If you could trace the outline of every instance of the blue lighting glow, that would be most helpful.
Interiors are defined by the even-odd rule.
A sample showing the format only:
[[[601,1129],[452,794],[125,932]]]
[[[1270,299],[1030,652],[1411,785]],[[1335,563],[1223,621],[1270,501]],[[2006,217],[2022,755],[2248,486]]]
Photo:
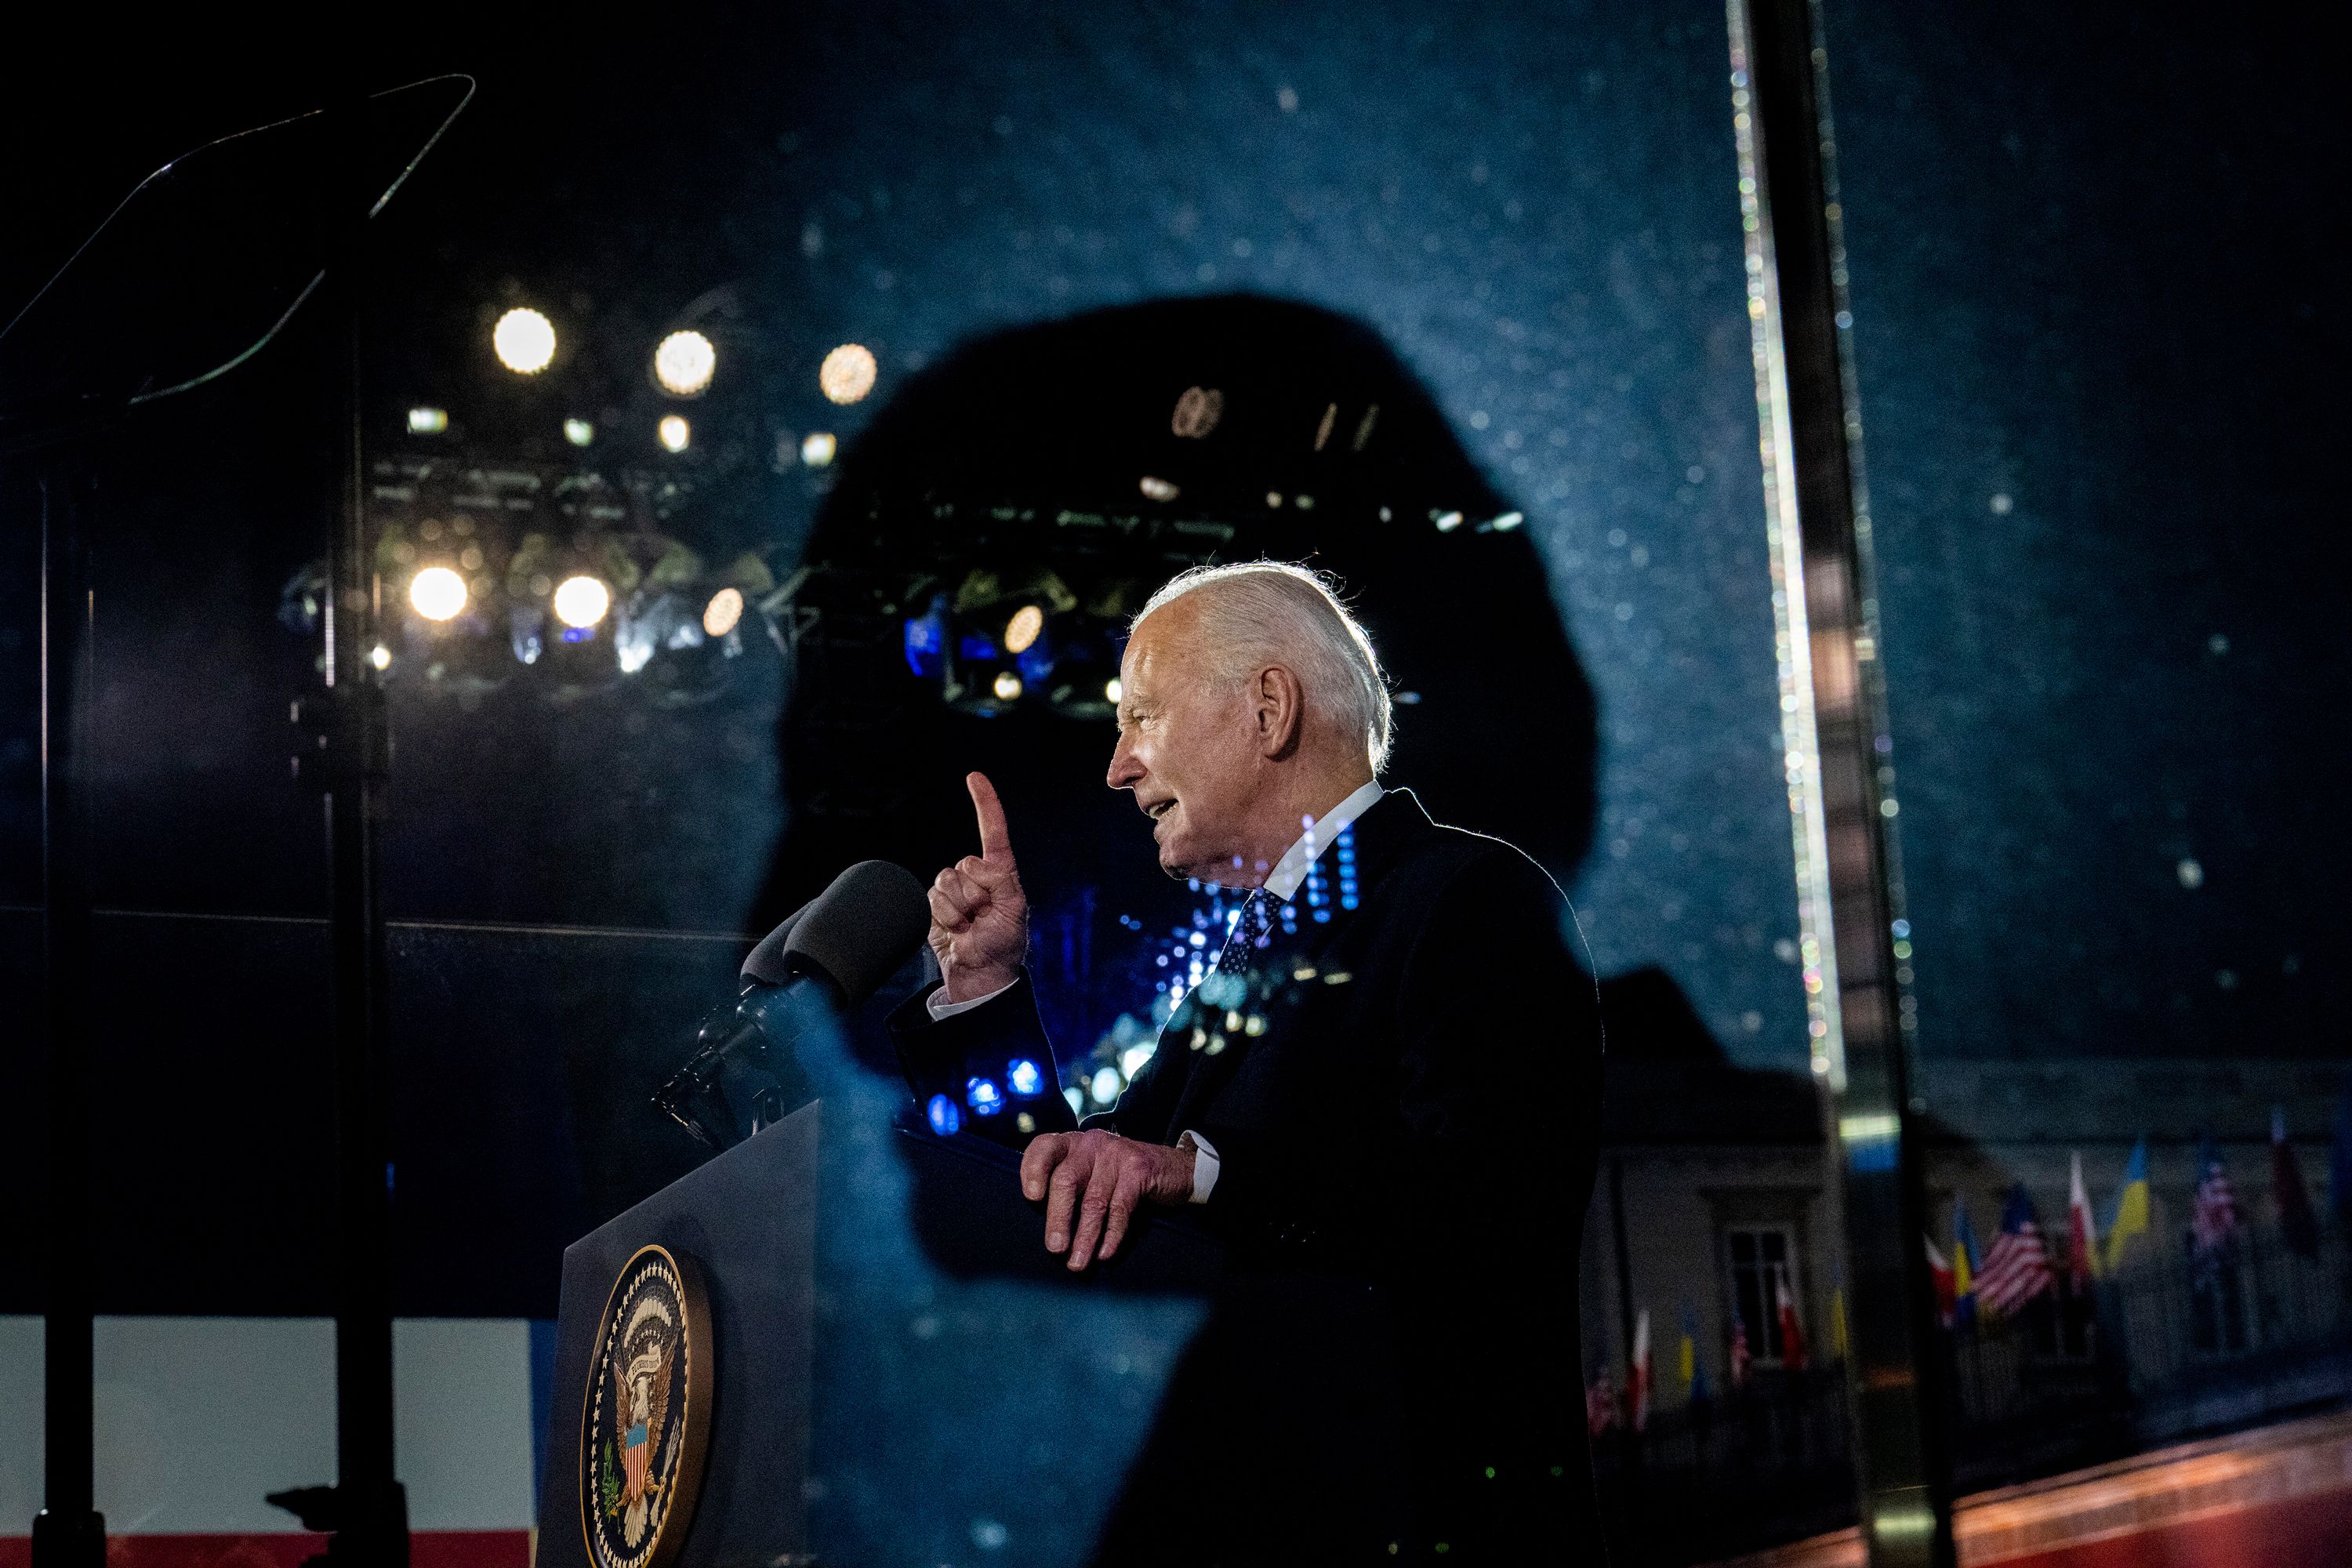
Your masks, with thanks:
[[[1004,1107],[1004,1096],[992,1080],[983,1077],[973,1077],[967,1081],[967,1103],[975,1113],[984,1118],[1001,1112]]]
[[[933,1095],[928,1102],[927,1112],[929,1122],[934,1131],[941,1136],[950,1136],[960,1129],[961,1117],[960,1110],[950,1097],[942,1093]]]
[[[960,656],[965,660],[978,662],[993,662],[998,657],[997,647],[992,639],[983,636],[967,634],[961,638],[959,647]]]
[[[939,616],[935,610],[919,616],[907,618],[903,627],[903,643],[906,660],[911,671],[919,677],[934,679],[941,673],[944,633]]]
[[[1007,1079],[1013,1095],[1024,1098],[1035,1097],[1041,1090],[1044,1083],[1042,1072],[1035,1062],[1025,1058],[1013,1060],[1008,1068]]]

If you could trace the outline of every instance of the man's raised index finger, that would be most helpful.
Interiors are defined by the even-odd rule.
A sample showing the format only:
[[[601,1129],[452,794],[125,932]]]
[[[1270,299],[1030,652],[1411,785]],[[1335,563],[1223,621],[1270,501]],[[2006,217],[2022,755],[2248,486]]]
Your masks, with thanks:
[[[1006,817],[1001,802],[991,782],[985,774],[975,771],[967,775],[967,784],[977,813],[982,858],[992,864],[1011,864],[1013,859]]]

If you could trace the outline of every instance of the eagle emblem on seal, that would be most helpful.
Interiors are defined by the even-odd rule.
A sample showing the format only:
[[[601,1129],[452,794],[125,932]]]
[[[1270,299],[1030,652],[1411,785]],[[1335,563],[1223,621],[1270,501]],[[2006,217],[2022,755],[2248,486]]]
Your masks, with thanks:
[[[709,1405],[710,1337],[704,1295],[692,1264],[657,1246],[640,1250],[623,1269],[599,1328],[583,1426],[580,1482],[583,1533],[594,1568],[664,1568],[682,1542],[699,1476]]]

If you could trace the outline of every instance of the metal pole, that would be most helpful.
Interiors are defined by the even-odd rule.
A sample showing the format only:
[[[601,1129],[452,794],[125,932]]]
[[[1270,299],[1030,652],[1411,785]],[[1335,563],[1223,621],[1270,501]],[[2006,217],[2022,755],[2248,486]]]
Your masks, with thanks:
[[[363,407],[364,205],[356,199],[343,224],[329,275],[341,406],[335,430],[335,514],[331,542],[326,669],[332,739],[327,816],[331,878],[332,1020],[337,1077],[339,1216],[337,1284],[338,1491],[332,1557],[371,1568],[404,1568],[409,1559],[404,1495],[395,1477],[394,1446],[391,1244],[392,1185],[384,940],[382,921],[378,835],[389,798],[383,690],[371,654],[378,645],[382,587],[368,545],[364,518]],[[353,90],[330,112],[343,150],[342,166],[357,176],[366,168],[367,100]],[[365,181],[354,177],[348,187],[357,195]]]
[[[1897,810],[1886,722],[1844,259],[1820,0],[1728,0],[1734,100],[1768,517],[1772,537],[1782,704],[1814,1072],[1822,1089],[1851,1297],[1848,1367],[1861,1524],[1872,1564],[1948,1568],[1953,1562],[1948,1404],[1924,1250],[1926,1212],[1916,1117],[1925,1110],[1911,1057],[1916,1023],[1892,823]]]
[[[94,598],[89,570],[89,485],[83,479],[52,476],[41,487],[42,541],[41,711],[45,998],[48,1046],[49,1166],[45,1341],[45,1506],[32,1523],[34,1568],[103,1568],[105,1521],[94,1507],[93,1313],[90,1166],[89,1043],[90,978],[89,751],[92,686]]]

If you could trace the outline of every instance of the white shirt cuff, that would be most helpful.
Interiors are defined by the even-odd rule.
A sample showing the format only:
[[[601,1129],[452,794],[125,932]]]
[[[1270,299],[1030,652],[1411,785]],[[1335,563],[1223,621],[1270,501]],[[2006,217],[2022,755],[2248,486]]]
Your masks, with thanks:
[[[1220,1157],[1212,1144],[1196,1131],[1187,1129],[1179,1140],[1179,1147],[1189,1145],[1194,1152],[1192,1187],[1189,1202],[1192,1204],[1204,1204],[1209,1201],[1221,1170]]]
[[[983,1005],[1008,991],[1016,984],[1017,980],[979,996],[960,1002],[949,1000],[946,987],[942,985],[930,992],[926,1000],[927,1010],[934,1022],[943,1020]]]

